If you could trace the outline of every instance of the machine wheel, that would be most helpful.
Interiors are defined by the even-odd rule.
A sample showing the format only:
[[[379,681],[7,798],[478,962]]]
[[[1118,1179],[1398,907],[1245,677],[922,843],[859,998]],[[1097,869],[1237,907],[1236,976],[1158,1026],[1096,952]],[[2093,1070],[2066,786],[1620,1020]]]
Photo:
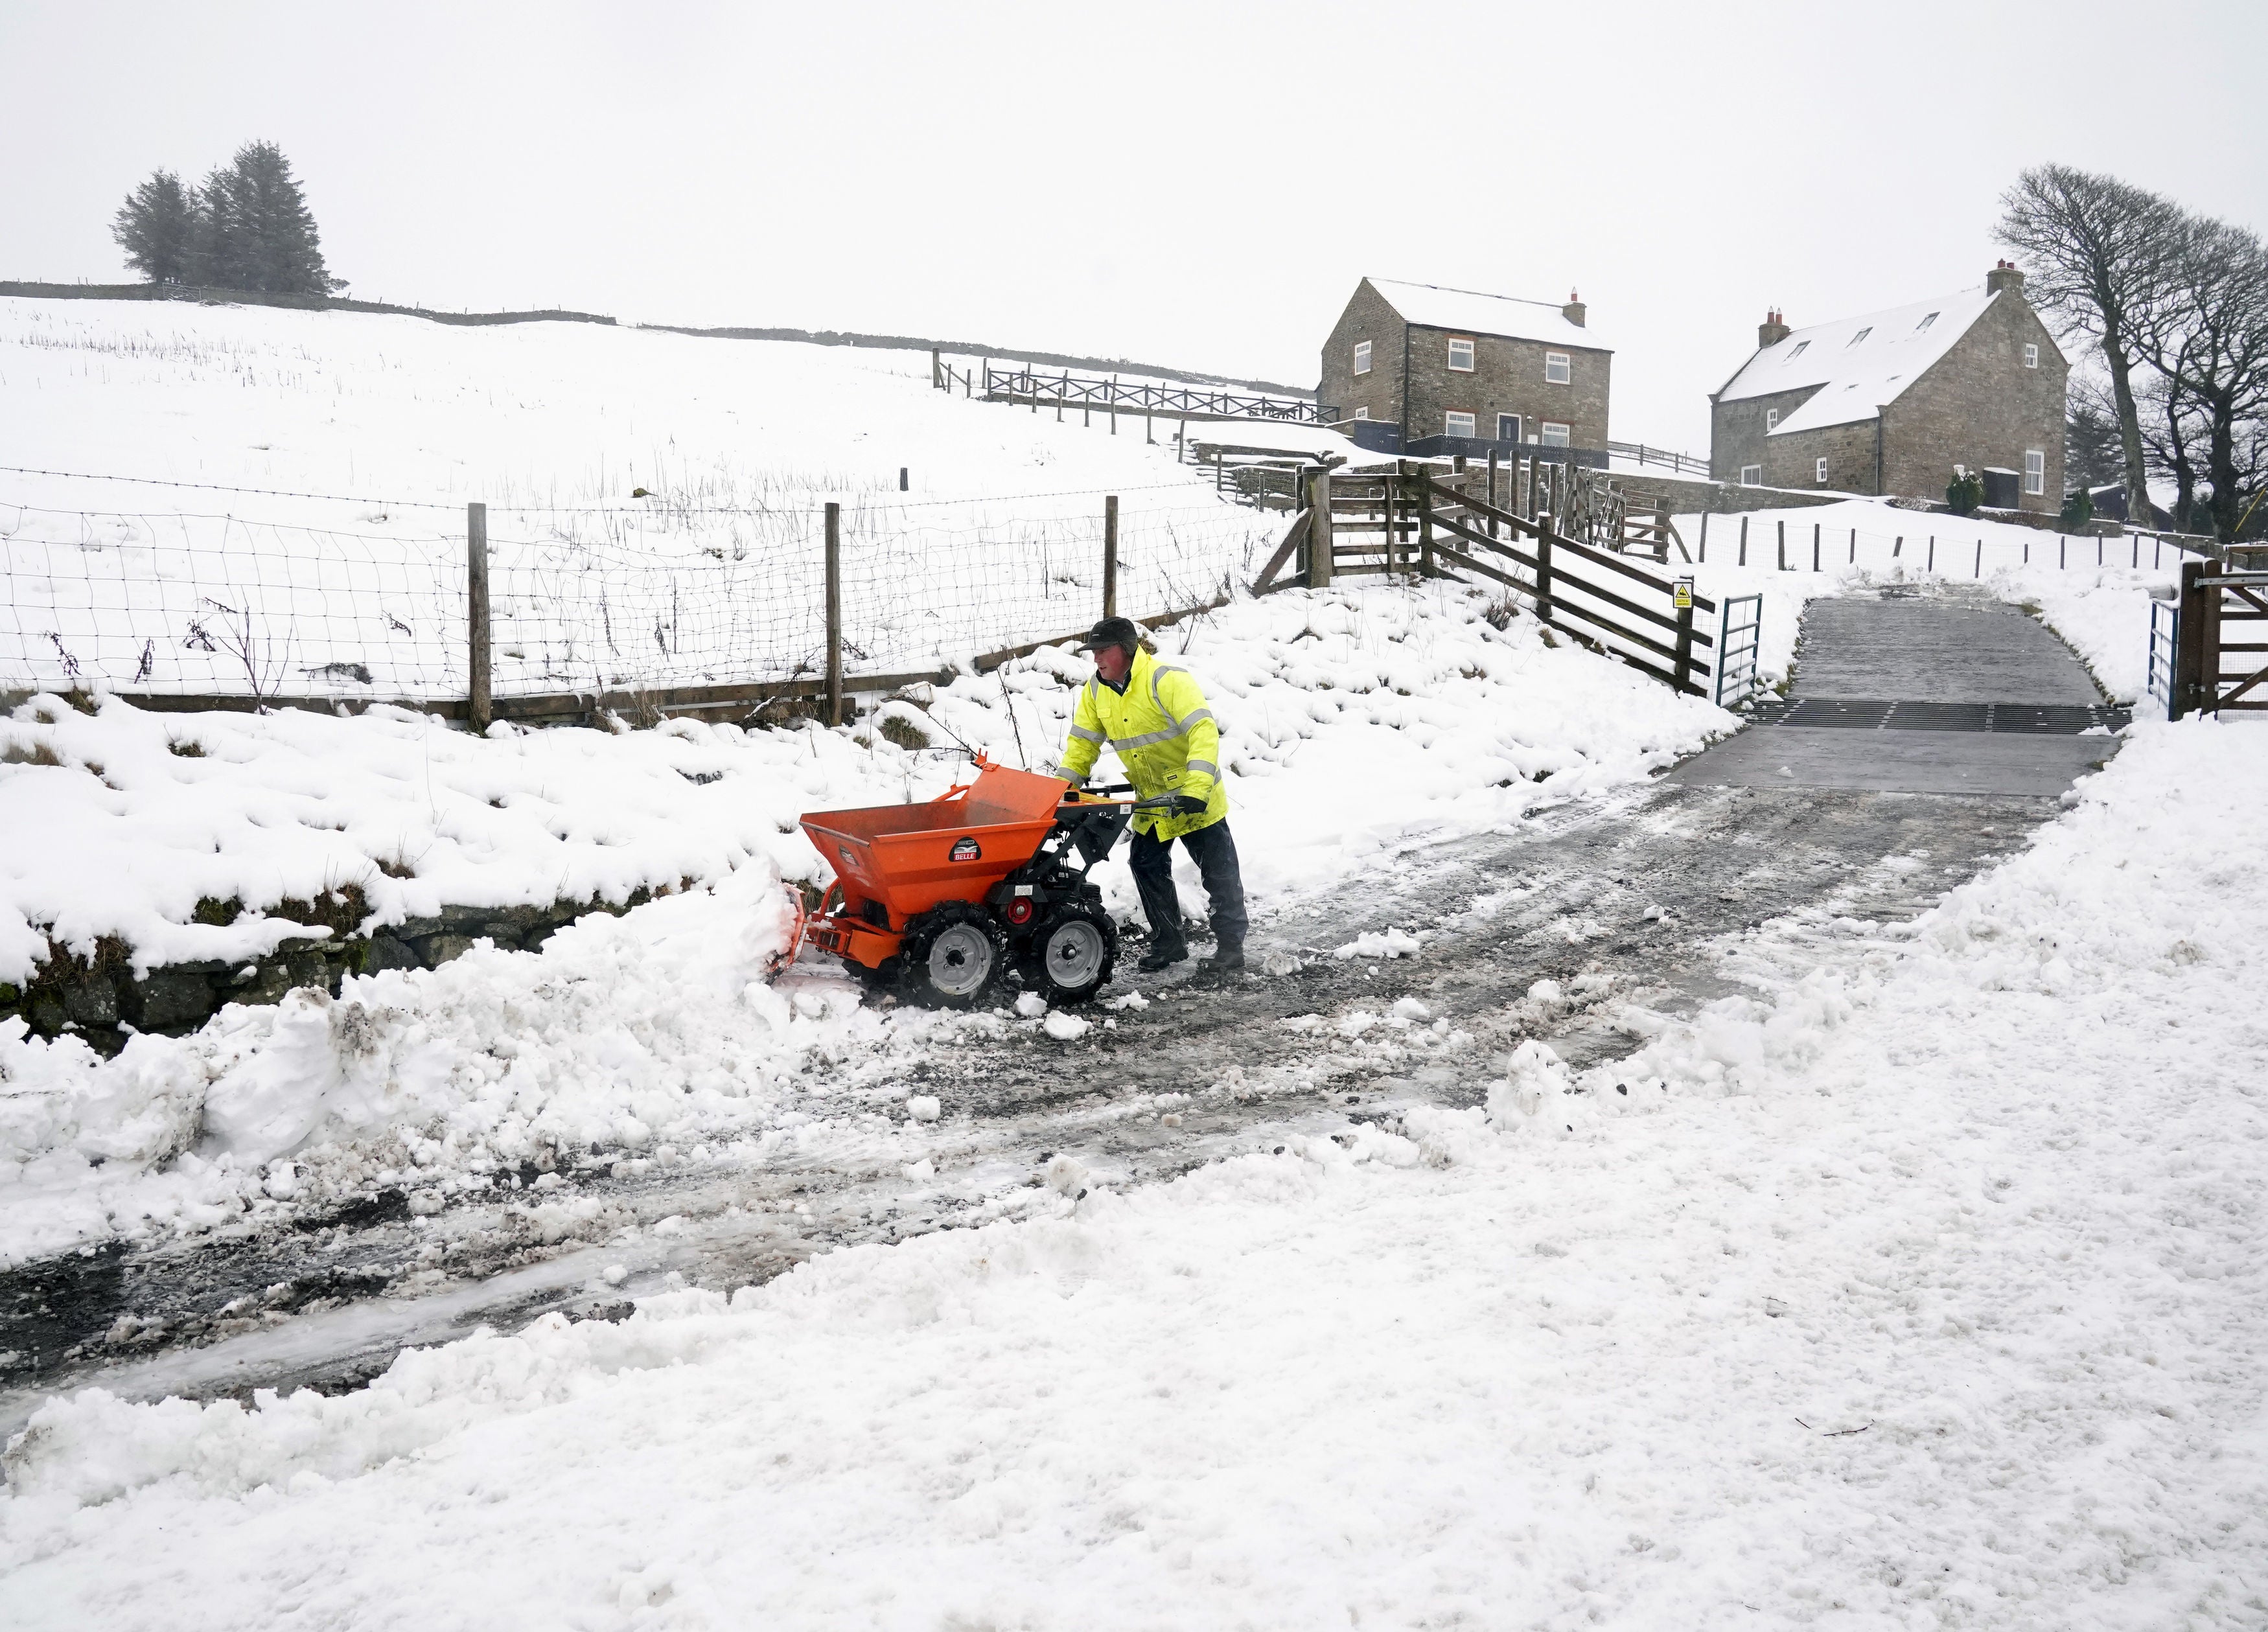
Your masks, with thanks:
[[[1072,901],[1055,908],[1034,928],[1021,969],[1027,985],[1057,1003],[1071,1003],[1089,1001],[1111,977],[1117,945],[1116,927],[1101,908]]]
[[[928,1006],[966,1009],[978,1006],[994,989],[1007,960],[1005,936],[983,908],[968,902],[947,902],[916,917],[907,927],[899,959],[902,965],[897,989],[902,1000]]]

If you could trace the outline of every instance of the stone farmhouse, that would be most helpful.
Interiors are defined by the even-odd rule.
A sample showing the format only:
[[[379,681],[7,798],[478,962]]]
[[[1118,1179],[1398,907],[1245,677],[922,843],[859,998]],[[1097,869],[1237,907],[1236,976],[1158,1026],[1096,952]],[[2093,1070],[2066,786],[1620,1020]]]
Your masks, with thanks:
[[[1941,499],[1957,466],[1983,471],[1988,506],[2053,512],[2062,504],[2067,361],[2023,293],[2024,274],[2003,261],[1977,289],[1800,329],[1791,329],[1775,310],[1760,327],[1756,353],[1712,397],[1712,474],[1718,480],[1755,486]]]
[[[1561,305],[1375,278],[1362,279],[1323,347],[1318,401],[1333,409],[1336,427],[1366,449],[1413,456],[1532,454],[1605,467],[1612,350],[1587,329],[1586,306],[1574,296]]]

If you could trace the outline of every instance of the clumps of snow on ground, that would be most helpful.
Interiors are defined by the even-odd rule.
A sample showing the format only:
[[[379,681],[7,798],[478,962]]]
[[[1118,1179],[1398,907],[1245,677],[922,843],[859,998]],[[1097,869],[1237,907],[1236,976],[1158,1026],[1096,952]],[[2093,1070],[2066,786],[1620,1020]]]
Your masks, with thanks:
[[[364,886],[378,923],[442,906],[620,895],[657,879],[691,886],[618,920],[590,917],[531,954],[481,949],[440,968],[349,980],[335,1003],[309,993],[278,1007],[230,1006],[194,1037],[136,1036],[109,1062],[69,1035],[51,1044],[0,1025],[0,1259],[106,1237],[194,1230],[398,1184],[440,1197],[510,1186],[524,1166],[649,1159],[761,1160],[790,1137],[833,1137],[870,1113],[855,1098],[830,1104],[812,1083],[872,1075],[954,1018],[872,1009],[817,956],[777,987],[764,973],[791,930],[782,882],[826,876],[795,820],[805,811],[934,797],[968,771],[967,749],[1043,768],[1061,748],[1086,664],[1049,649],[993,673],[923,690],[850,728],[755,731],[679,721],[652,731],[453,732],[415,715],[153,716],[110,700],[92,717],[36,698],[0,728],[39,738],[57,762],[0,765],[0,802],[77,862],[66,874],[0,860],[0,904],[20,948],[122,935],[143,963],[223,954],[193,908],[203,895],[269,903],[351,881]],[[1256,904],[1325,886],[1399,846],[1518,823],[1539,808],[1625,788],[1731,727],[1731,717],[1543,632],[1455,585],[1290,592],[1162,633],[1160,645],[1200,676],[1221,725],[1233,824]],[[1095,875],[1122,918],[1138,901],[1123,859]],[[1026,1019],[1057,1042],[1079,1041],[1091,1022],[1063,1011]],[[232,948],[293,933],[288,922],[254,915]],[[895,717],[938,746],[909,751],[880,729]],[[1187,911],[1202,913],[1204,896],[1178,851]]]
[[[1668,1021],[1631,1060],[1577,1072],[1539,1043],[1521,1047],[1485,1107],[1343,1127],[1122,1196],[1066,1157],[1048,1171],[1061,1214],[824,1255],[760,1290],[651,1298],[623,1324],[552,1320],[409,1355],[354,1395],[129,1407],[96,1391],[48,1404],[7,1453],[0,1556],[23,1625],[240,1628],[313,1616],[332,1621],[932,1625],[1722,1624],[2248,1625],[2257,1620],[2268,1524],[2258,1400],[2268,1315],[2257,1152],[2268,1140],[2268,1040],[2251,989],[2268,947],[2268,893],[2227,839],[2268,797],[2257,732],[2208,721],[2142,727],[2065,818],[1904,934],[1793,939],[1778,991]]]

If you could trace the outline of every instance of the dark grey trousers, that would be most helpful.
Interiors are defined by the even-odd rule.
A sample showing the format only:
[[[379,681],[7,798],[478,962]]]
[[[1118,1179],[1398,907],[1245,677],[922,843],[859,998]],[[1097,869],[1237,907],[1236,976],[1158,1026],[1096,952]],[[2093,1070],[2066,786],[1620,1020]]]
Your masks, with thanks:
[[[1248,923],[1238,856],[1226,820],[1182,835],[1180,841],[1197,864],[1209,899],[1211,929],[1222,947],[1243,945]],[[1161,841],[1152,834],[1137,833],[1130,837],[1130,864],[1155,945],[1163,947],[1178,946],[1184,943],[1178,895],[1172,877],[1171,841]]]

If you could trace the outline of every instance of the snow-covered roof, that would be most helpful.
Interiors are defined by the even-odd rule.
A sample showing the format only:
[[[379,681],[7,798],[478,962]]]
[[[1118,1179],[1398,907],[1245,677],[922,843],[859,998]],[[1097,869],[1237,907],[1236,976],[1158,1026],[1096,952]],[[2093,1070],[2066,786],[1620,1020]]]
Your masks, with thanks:
[[[1608,352],[1613,349],[1592,329],[1569,321],[1558,304],[1372,277],[1366,279],[1409,324],[1419,327],[1554,343]]]
[[[1779,420],[1771,434],[1776,436],[1874,419],[1881,406],[1896,400],[1968,332],[1997,297],[1980,285],[1948,295],[1794,330],[1778,342],[1758,350],[1718,394],[1718,401],[1735,401],[1818,386],[1816,393]]]

